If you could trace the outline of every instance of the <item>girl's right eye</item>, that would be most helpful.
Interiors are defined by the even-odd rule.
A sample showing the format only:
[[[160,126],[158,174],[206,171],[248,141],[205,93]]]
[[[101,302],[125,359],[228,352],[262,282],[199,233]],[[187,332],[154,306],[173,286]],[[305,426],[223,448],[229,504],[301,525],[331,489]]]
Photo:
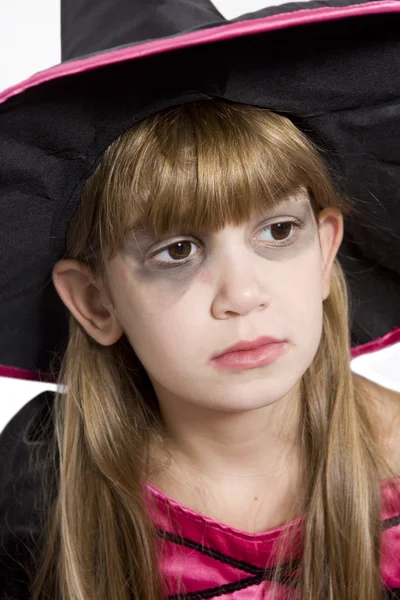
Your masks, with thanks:
[[[150,263],[165,267],[176,266],[189,262],[197,253],[195,249],[197,245],[193,242],[188,240],[180,240],[165,247],[156,253],[154,253],[150,259]]]

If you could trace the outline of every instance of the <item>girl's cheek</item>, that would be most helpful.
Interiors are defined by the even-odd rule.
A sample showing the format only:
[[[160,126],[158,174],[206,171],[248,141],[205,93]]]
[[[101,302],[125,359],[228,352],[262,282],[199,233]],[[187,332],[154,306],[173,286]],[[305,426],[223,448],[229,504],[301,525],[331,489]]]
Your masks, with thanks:
[[[119,264],[117,269],[118,277],[120,282],[123,287],[126,287],[127,283],[127,276],[126,269],[123,264]]]
[[[170,268],[163,268],[152,265],[149,261],[148,265],[141,263],[134,265],[132,271],[134,281],[149,293],[155,293],[160,297],[171,299],[179,298],[187,292],[200,276],[206,281],[210,281],[210,277],[202,266],[198,261],[189,265]]]
[[[198,280],[200,283],[204,283],[209,285],[212,284],[213,280],[211,273],[209,272],[205,269],[201,269],[199,273],[198,274]]]

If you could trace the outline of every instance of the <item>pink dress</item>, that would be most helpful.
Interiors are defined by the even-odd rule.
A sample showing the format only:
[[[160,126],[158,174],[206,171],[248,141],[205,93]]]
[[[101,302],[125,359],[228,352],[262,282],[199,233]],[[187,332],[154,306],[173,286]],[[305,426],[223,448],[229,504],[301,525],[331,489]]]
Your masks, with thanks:
[[[280,535],[287,532],[296,524],[300,526],[290,550],[294,559],[300,557],[301,518],[282,526],[262,533],[250,534],[218,522],[180,504],[149,484],[145,484],[148,491],[148,510],[159,532],[159,545],[160,567],[169,599],[192,600],[203,598],[219,598],[241,600],[269,600],[272,596],[272,587],[276,585],[275,594],[276,600],[288,599],[288,586],[283,583],[273,584],[268,579],[273,574],[276,543]],[[400,478],[392,481],[397,485],[394,490],[386,480],[381,483],[382,508],[381,513],[382,527],[381,572],[385,583],[390,590],[385,598],[400,598],[400,494]]]

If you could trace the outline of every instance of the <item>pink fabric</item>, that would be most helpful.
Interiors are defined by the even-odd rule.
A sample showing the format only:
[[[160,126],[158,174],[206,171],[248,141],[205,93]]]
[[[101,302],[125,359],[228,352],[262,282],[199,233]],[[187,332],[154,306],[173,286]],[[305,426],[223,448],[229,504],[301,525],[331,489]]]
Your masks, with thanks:
[[[183,48],[215,42],[219,41],[307,24],[359,16],[395,12],[400,12],[400,0],[380,0],[359,4],[340,7],[324,7],[312,9],[307,9],[256,19],[241,21],[166,38],[142,43],[136,45],[108,51],[82,59],[65,62],[38,73],[24,81],[0,93],[0,104],[29,88],[39,85],[47,81],[95,69],[110,64],[117,63]]]
[[[301,557],[301,518],[282,526],[262,533],[250,534],[225,525],[183,506],[149,484],[145,484],[144,491],[149,513],[158,529],[168,533],[159,542],[160,569],[169,595],[183,593],[207,591],[206,598],[220,597],[223,593],[223,598],[239,600],[268,600],[272,593],[272,582],[260,580],[263,569],[274,566],[278,539],[299,524],[293,543],[285,555],[285,559]],[[381,561],[381,572],[385,583],[391,588],[400,588],[400,523],[400,495],[400,478],[393,480],[386,480],[381,483],[381,496],[382,500],[381,517],[383,523]],[[286,584],[275,584],[276,600],[284,600],[288,598]],[[168,534],[181,535],[186,541],[186,545],[178,544],[174,538],[168,540]],[[217,590],[223,585],[223,590]]]
[[[50,383],[55,383],[54,379],[50,373],[33,371],[28,370],[10,366],[6,365],[0,365],[0,377],[5,377],[18,379],[25,380],[36,381]]]
[[[351,353],[351,357],[355,358],[362,355],[372,353],[390,346],[396,343],[400,342],[400,326],[382,337],[365,344],[352,348]]]

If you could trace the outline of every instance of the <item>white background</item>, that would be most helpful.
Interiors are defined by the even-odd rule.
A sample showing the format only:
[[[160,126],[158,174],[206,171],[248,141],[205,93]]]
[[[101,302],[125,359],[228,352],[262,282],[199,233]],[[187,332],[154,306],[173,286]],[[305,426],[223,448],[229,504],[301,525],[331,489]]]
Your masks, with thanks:
[[[18,83],[37,72],[60,62],[60,0],[0,0],[0,91]],[[400,364],[400,343],[386,351],[378,353],[373,356],[358,359],[352,363],[353,370],[368,377],[385,386],[400,391],[400,378],[398,365]],[[0,431],[18,410],[28,401],[46,389],[55,389],[55,385],[32,382],[0,377]],[[271,4],[277,4],[276,0],[212,0],[221,13],[228,19]]]
[[[61,51],[60,36],[60,0],[0,0],[0,91],[20,82],[37,72],[60,62]]]
[[[271,6],[278,6],[293,0],[209,0],[217,9],[224,18],[228,20],[234,19],[242,15],[245,15],[262,9]],[[306,2],[309,0],[296,0],[297,3],[302,2]]]

